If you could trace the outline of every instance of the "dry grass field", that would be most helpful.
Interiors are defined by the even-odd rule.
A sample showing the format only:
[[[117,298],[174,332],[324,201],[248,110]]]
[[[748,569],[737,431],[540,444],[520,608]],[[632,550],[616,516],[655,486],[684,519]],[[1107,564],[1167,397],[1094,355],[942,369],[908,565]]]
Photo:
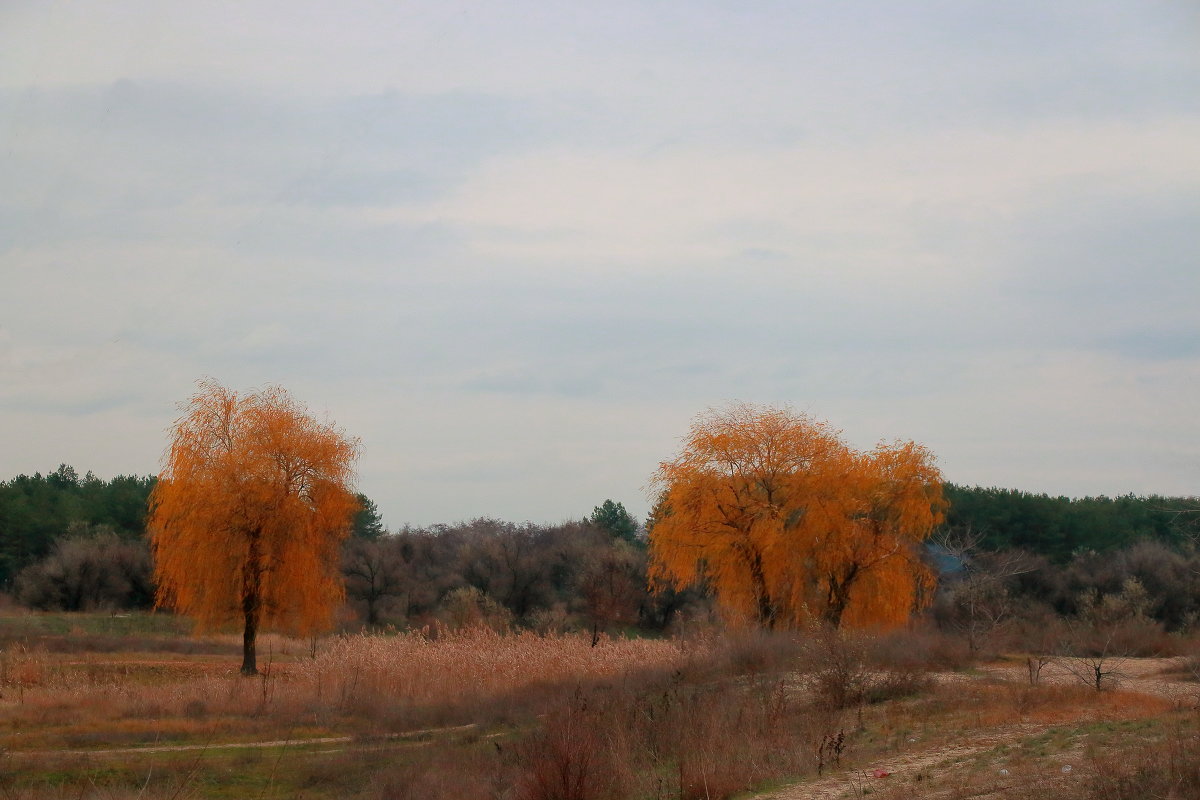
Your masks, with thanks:
[[[184,622],[165,615],[13,615],[0,618],[0,798],[506,798],[530,800],[890,797],[1028,797],[1087,798],[1200,797],[1199,686],[1183,660],[1112,660],[1110,679],[1099,692],[1078,678],[1080,663],[1055,660],[1032,686],[1022,657],[972,665],[956,642],[917,632],[883,637],[708,635],[668,640],[603,640],[595,648],[585,635],[499,634],[487,629],[333,637],[312,642],[265,636],[260,645],[261,678],[240,677],[238,637],[189,638]]]

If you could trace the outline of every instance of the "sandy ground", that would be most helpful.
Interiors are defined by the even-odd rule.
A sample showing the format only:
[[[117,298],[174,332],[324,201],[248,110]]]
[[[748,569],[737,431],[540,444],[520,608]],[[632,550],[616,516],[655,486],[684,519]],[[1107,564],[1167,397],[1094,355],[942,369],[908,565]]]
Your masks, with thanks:
[[[761,800],[839,800],[869,795],[914,798],[1002,797],[1018,786],[1052,791],[1054,783],[1081,778],[1091,770],[1079,747],[1066,749],[1036,766],[1037,775],[1008,767],[1000,746],[1014,745],[1046,732],[1051,725],[1024,724],[966,733],[959,744],[922,750],[916,743],[911,751],[894,755],[864,767],[839,771],[782,789],[756,796]],[[1169,674],[1183,667],[1178,659],[1126,659],[1113,659],[1103,665],[1118,689],[1165,697],[1184,707],[1200,707],[1200,684],[1180,681]],[[1023,663],[985,666],[975,677],[946,673],[938,678],[949,683],[983,679],[1028,683],[1028,669]],[[1059,659],[1044,666],[1040,674],[1041,683],[1081,684],[1079,674],[1089,675],[1087,662],[1077,659]],[[875,770],[887,771],[886,777],[876,777]],[[990,760],[984,754],[995,753]]]

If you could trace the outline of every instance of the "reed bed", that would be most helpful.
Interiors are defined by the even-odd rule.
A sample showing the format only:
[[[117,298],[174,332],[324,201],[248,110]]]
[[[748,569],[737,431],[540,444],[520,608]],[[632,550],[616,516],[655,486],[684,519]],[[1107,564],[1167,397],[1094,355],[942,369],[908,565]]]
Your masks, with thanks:
[[[9,726],[36,720],[41,725],[79,725],[94,715],[96,723],[122,719],[147,720],[158,731],[165,720],[191,720],[198,731],[210,729],[215,720],[224,719],[248,732],[271,720],[291,726],[361,730],[472,721],[481,714],[489,719],[530,716],[539,697],[604,682],[634,680],[636,676],[673,670],[703,658],[711,644],[700,641],[601,638],[594,647],[588,635],[497,632],[487,627],[456,630],[428,630],[387,635],[347,635],[328,640],[311,655],[294,655],[282,660],[259,659],[266,668],[262,676],[249,680],[236,673],[236,664],[211,665],[208,674],[181,671],[177,677],[146,683],[80,668],[51,667],[44,653],[26,652],[4,664],[10,683],[0,702]],[[250,724],[235,724],[239,717]]]
[[[290,689],[320,698],[335,698],[340,702],[393,700],[417,705],[450,702],[519,691],[534,686],[567,683],[588,683],[641,672],[676,669],[704,651],[708,644],[694,641],[603,638],[593,647],[590,636],[575,634],[500,633],[487,628],[471,628],[454,631],[420,631],[385,637],[366,635],[341,637],[311,660],[295,664],[290,670]]]

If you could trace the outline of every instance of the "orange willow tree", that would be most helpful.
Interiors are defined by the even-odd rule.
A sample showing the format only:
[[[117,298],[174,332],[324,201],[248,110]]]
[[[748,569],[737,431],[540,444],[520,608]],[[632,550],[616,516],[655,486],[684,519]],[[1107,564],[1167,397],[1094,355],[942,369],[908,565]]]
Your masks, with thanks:
[[[150,498],[149,532],[158,588],[157,603],[194,617],[203,631],[238,621],[244,624],[242,673],[256,675],[256,637],[259,630],[270,627],[306,634],[328,627],[343,590],[339,567],[340,546],[360,505],[350,487],[358,443],[333,426],[317,421],[281,387],[241,395],[205,380],[174,425],[165,464]]]
[[[787,410],[741,404],[697,418],[677,459],[660,464],[653,481],[661,496],[650,535],[651,585],[678,586],[704,582],[713,588],[720,606],[732,618],[769,627],[796,627],[819,621],[836,626],[896,626],[928,599],[933,577],[920,558],[918,546],[941,520],[944,506],[941,477],[930,451],[912,442],[881,444],[869,453],[852,450],[827,424]]]

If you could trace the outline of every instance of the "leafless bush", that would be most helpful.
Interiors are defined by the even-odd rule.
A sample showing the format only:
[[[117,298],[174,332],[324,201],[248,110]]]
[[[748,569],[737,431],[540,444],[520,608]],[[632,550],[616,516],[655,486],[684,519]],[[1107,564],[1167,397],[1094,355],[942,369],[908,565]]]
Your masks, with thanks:
[[[1073,631],[1073,635],[1064,642],[1062,657],[1055,661],[1082,683],[1098,691],[1113,689],[1127,676],[1121,671],[1127,655],[1117,647],[1110,634],[1106,637],[1104,631],[1088,625],[1077,625]]]
[[[1041,570],[1042,562],[1029,554],[1018,550],[990,552],[981,548],[982,536],[968,529],[964,531],[945,531],[938,539],[937,546],[957,563],[959,570],[948,575],[936,598],[933,613],[942,629],[961,633],[972,655],[993,647],[993,638],[1016,616],[1021,604],[1015,590],[1018,578]]]
[[[777,676],[738,677],[728,675],[696,684],[676,679],[658,691],[645,691],[630,709],[634,751],[647,754],[642,774],[672,776],[660,787],[644,785],[639,796],[661,795],[691,799],[727,797],[745,792],[765,781],[817,771],[823,741],[843,730],[839,712],[813,708],[808,701],[789,691],[785,680]]]
[[[1200,739],[1192,732],[1176,729],[1164,740],[1135,749],[1100,757],[1095,760],[1095,775],[1085,796],[1091,800],[1143,800],[1147,798],[1169,798],[1173,800],[1193,800],[1200,797]]]
[[[927,652],[913,647],[908,634],[878,637],[854,632],[827,629],[819,632],[811,641],[807,657],[812,690],[819,702],[831,709],[841,709],[918,693],[933,685],[928,673],[931,664]]]
[[[864,703],[873,681],[865,638],[833,629],[823,629],[811,642],[808,656],[812,689],[819,702],[832,709],[848,708]]]
[[[776,673],[795,669],[805,650],[806,643],[801,635],[785,632],[774,632],[757,629],[726,632],[720,639],[720,646],[713,656],[722,662],[714,665],[727,674],[765,674]]]
[[[153,600],[152,569],[148,550],[144,542],[122,538],[104,526],[73,526],[68,536],[58,540],[49,556],[21,571],[15,581],[15,595],[20,602],[30,608],[72,611],[142,607],[148,606]]]
[[[475,587],[464,587],[451,592],[443,599],[438,616],[442,623],[452,630],[480,627],[486,627],[496,631],[505,631],[513,624],[513,616],[507,609],[492,598]]]
[[[880,634],[873,637],[870,649],[872,661],[884,668],[927,671],[932,670],[952,670],[964,668],[974,663],[978,657],[963,638],[931,627],[918,627]]]
[[[540,732],[522,745],[519,761],[526,770],[519,792],[521,800],[615,800],[626,796],[633,776],[629,773],[630,755],[625,747],[626,741],[617,722],[622,715],[597,697],[590,697],[578,690],[565,706],[547,715]]]
[[[1037,603],[1027,603],[1020,610],[1006,630],[999,644],[1007,651],[1037,655],[1061,653],[1063,642],[1071,635],[1065,620],[1046,605]]]

